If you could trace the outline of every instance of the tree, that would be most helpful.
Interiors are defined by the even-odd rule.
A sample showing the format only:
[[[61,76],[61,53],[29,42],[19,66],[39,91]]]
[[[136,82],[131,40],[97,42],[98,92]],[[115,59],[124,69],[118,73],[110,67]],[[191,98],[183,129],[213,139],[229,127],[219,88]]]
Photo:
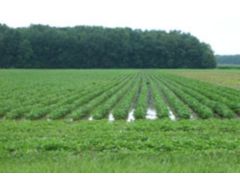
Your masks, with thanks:
[[[156,30],[133,30],[129,28],[111,28],[84,26],[68,27],[60,28],[41,25],[34,25],[24,28],[10,28],[5,25],[0,25],[0,67],[11,68],[9,67],[28,68],[211,68],[216,66],[216,59],[210,46],[201,42],[195,37],[188,33],[183,33],[180,31],[172,31],[168,32]]]

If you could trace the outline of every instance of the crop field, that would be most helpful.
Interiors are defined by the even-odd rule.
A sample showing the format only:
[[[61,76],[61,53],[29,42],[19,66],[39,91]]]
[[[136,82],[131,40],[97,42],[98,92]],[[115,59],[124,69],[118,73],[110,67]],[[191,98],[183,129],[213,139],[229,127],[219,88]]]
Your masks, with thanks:
[[[149,119],[162,119],[169,118],[173,120],[184,119],[232,118],[239,118],[240,112],[240,94],[239,90],[209,84],[195,80],[177,76],[163,71],[153,70],[116,70],[100,71],[102,70],[70,71],[43,71],[11,70],[13,71],[2,70],[0,80],[0,115],[1,119],[9,119],[18,120],[23,119],[36,120],[40,119],[47,120],[54,120],[61,119],[69,121],[106,119],[110,120],[125,120],[130,121],[148,118]]]
[[[240,136],[240,90],[224,83],[220,85],[211,81],[202,81],[198,79],[189,78],[186,76],[187,70],[140,70],[134,69],[106,70],[4,70],[0,71],[0,172],[240,172]],[[208,75],[217,74],[214,70],[207,70]],[[219,71],[220,75],[229,71],[225,70]],[[228,77],[223,79],[231,79],[231,74],[227,73]],[[240,74],[236,69],[233,74]],[[195,71],[189,70],[190,75]],[[239,81],[235,81],[236,86]]]
[[[185,119],[229,118],[239,118],[240,112],[240,90],[217,86],[178,76],[161,71],[153,70],[142,71],[138,70],[86,71],[22,71],[14,70],[12,71],[1,71],[0,100],[0,115],[1,119],[15,119],[13,120],[26,119],[35,120],[40,119],[51,120],[62,119],[71,121],[84,120],[97,120],[101,119],[116,120],[125,120],[130,121],[148,118],[153,119],[158,119],[171,118],[172,120]]]

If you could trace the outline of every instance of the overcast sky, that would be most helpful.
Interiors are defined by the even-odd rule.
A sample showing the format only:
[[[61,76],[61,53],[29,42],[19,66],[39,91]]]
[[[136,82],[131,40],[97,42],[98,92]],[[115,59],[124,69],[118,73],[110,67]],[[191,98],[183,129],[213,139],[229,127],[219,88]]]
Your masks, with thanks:
[[[31,24],[47,24],[53,26],[93,25],[111,27],[126,27],[146,29],[174,30],[175,29],[190,33],[200,39],[200,40],[210,44],[215,52],[215,54],[235,54],[240,53],[240,0],[0,0],[0,23],[4,23],[11,27],[17,27],[28,26]]]

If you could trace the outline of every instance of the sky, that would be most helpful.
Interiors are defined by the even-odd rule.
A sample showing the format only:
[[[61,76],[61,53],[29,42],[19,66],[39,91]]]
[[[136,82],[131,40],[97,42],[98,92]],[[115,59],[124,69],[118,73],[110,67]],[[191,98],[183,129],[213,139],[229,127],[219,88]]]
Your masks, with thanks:
[[[41,24],[60,27],[82,25],[113,27],[130,27],[134,29],[146,29],[167,30],[180,30],[184,32],[188,32],[197,37],[201,41],[210,44],[215,54],[240,54],[240,0],[0,0],[0,23],[6,24],[11,27],[25,27],[31,24]]]

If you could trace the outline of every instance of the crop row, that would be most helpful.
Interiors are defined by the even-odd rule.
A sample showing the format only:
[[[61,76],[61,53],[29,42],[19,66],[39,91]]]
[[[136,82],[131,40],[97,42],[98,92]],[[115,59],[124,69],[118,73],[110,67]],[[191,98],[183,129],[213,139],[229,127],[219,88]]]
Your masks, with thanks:
[[[83,118],[87,118],[85,117],[90,116],[90,114],[94,109],[100,105],[103,107],[104,103],[108,98],[113,96],[114,94],[115,93],[121,90],[126,84],[132,80],[133,79],[128,79],[113,87],[104,92],[99,96],[93,99],[88,97],[88,99],[87,97],[88,103],[84,104],[84,105],[79,107],[77,110],[73,111],[72,112],[69,116],[71,118],[75,120],[81,119]]]
[[[236,116],[232,110],[226,105],[220,101],[216,101],[207,96],[206,95],[206,94],[201,91],[198,91],[198,89],[193,87],[190,88],[186,86],[185,85],[183,79],[181,82],[177,80],[173,80],[164,75],[165,76],[162,76],[158,75],[158,78],[167,85],[169,89],[170,89],[183,101],[195,112],[197,113],[199,117],[204,118],[208,118],[214,116],[213,112],[222,117],[227,118],[231,118]],[[202,86],[200,84],[200,82],[198,86]]]
[[[55,75],[49,82],[48,78],[42,78],[39,84],[35,79],[26,86],[27,80],[22,84],[18,81],[19,86],[14,84],[13,82],[0,85],[1,92],[6,94],[0,93],[0,118],[13,119],[18,119],[22,118],[29,119],[66,119],[77,120],[90,118],[95,120],[102,119],[106,119],[111,116],[116,120],[121,119],[127,119],[132,112],[136,120],[146,118],[149,108],[155,111],[159,119],[168,118],[173,114],[178,119],[188,119],[193,117],[206,119],[211,118],[237,118],[240,114],[240,98],[239,91],[214,85],[199,81],[170,74],[163,71],[154,71],[140,70],[138,71],[129,71],[118,73],[117,71],[112,75],[105,73],[101,75],[93,75],[93,72],[82,72],[79,78],[75,75],[71,77],[66,76],[55,80]]]
[[[74,103],[72,102],[77,101],[75,104],[80,103],[79,101],[80,99],[83,103],[87,96],[89,100],[90,99],[94,97],[100,92],[100,93],[110,88],[111,87],[116,85],[123,80],[127,78],[128,77],[125,77],[105,85],[102,84],[100,89],[96,88],[97,85],[90,87],[86,89],[70,92],[65,92],[61,95],[60,96],[56,95],[52,95],[44,96],[44,99],[34,99],[34,96],[31,100],[29,97],[28,103],[21,104],[20,106],[13,108],[11,105],[13,104],[5,104],[9,106],[1,106],[1,115],[6,117],[5,118],[13,119],[16,119],[22,117],[28,118],[31,119],[37,119],[42,117],[48,114],[50,119],[51,117],[52,119],[59,118],[64,114],[65,114],[69,111],[71,107],[74,107]],[[63,106],[68,106],[63,108],[62,109]]]
[[[185,78],[173,76],[172,75],[167,78],[170,79],[186,87],[193,89],[206,96],[212,100],[222,103],[226,105],[234,111],[234,112],[239,113],[240,113],[240,95],[238,94],[232,93],[235,92],[236,92],[236,90],[232,90],[229,88],[227,88],[223,89],[222,87],[218,86],[219,87],[210,85],[198,81]],[[229,92],[233,92],[231,93],[233,94],[229,94]]]

